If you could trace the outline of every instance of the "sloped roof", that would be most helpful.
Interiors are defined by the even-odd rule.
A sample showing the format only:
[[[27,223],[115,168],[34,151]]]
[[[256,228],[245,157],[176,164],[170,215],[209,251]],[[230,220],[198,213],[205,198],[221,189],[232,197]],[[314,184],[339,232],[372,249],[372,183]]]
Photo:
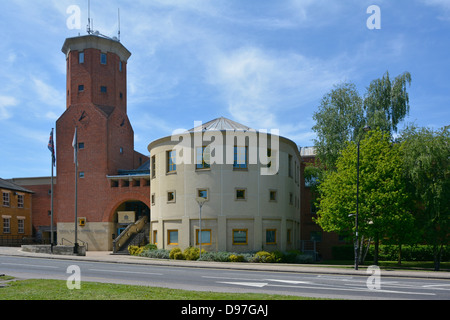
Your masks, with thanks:
[[[0,178],[0,188],[16,191],[28,193],[34,193],[33,191],[29,190],[18,185],[9,181],[5,180]]]
[[[245,131],[252,130],[250,127],[246,126],[234,121],[224,117],[220,117],[203,124],[190,130],[189,131],[189,132],[200,131],[217,131],[236,130],[240,130]]]

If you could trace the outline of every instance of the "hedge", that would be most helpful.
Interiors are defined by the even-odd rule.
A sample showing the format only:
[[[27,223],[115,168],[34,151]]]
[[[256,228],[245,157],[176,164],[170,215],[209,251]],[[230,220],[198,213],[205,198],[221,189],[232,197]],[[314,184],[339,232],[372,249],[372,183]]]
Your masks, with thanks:
[[[401,257],[402,261],[434,261],[433,251],[433,247],[429,245],[403,245],[401,249]],[[354,260],[354,245],[343,245],[332,247],[332,260]],[[399,246],[395,245],[380,245],[379,248],[378,259],[382,261],[398,261]],[[450,250],[449,246],[443,246],[441,261],[450,261]],[[368,261],[373,260],[374,256],[375,247],[371,245],[365,260]]]

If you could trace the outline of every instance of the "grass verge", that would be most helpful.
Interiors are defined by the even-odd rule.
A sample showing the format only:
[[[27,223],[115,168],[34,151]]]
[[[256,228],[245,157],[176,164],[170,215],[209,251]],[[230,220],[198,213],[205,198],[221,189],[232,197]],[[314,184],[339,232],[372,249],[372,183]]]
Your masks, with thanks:
[[[308,298],[293,296],[262,294],[240,293],[227,293],[203,292],[151,287],[89,282],[82,282],[80,290],[70,290],[67,288],[66,281],[58,280],[19,280],[7,282],[5,286],[0,286],[0,300],[317,300]],[[0,285],[3,282],[4,278],[0,278]]]

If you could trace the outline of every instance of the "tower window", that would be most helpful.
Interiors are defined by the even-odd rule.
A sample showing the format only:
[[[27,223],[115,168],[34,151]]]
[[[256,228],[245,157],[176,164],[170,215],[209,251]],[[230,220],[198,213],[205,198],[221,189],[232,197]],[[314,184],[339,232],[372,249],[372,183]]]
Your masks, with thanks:
[[[79,64],[83,64],[85,60],[85,57],[84,52],[80,52],[79,55]]]
[[[101,86],[100,90],[102,94],[103,93],[107,93],[107,87],[105,86]]]
[[[84,85],[79,85],[78,87],[78,91],[81,92],[85,91],[84,90]]]
[[[119,70],[121,73],[123,69],[123,65],[122,61],[119,61]]]
[[[101,58],[100,56],[101,63],[102,65],[106,65],[107,63],[107,54],[103,53],[101,53]]]

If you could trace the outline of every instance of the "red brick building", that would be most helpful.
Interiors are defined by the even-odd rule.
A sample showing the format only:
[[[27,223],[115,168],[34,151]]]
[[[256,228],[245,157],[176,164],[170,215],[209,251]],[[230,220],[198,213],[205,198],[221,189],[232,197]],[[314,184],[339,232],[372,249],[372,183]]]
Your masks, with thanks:
[[[67,61],[67,101],[66,110],[56,122],[56,175],[54,189],[54,222],[56,226],[58,244],[72,244],[75,239],[75,225],[77,225],[77,238],[80,245],[87,245],[88,250],[111,251],[113,241],[125,226],[118,218],[118,212],[129,212],[131,222],[144,216],[149,217],[150,188],[149,163],[148,157],[134,150],[134,132],[127,115],[127,63],[131,53],[118,41],[97,35],[88,35],[66,39],[62,49]],[[32,202],[37,204],[34,209],[33,224],[37,233],[46,238],[50,229],[50,178],[38,185],[28,186],[32,190],[39,190]],[[75,130],[77,130],[77,144],[78,172],[76,173],[73,145]],[[77,218],[75,222],[75,189],[77,189]],[[28,183],[23,179],[14,179],[18,183]],[[75,181],[77,175],[77,188]]]

